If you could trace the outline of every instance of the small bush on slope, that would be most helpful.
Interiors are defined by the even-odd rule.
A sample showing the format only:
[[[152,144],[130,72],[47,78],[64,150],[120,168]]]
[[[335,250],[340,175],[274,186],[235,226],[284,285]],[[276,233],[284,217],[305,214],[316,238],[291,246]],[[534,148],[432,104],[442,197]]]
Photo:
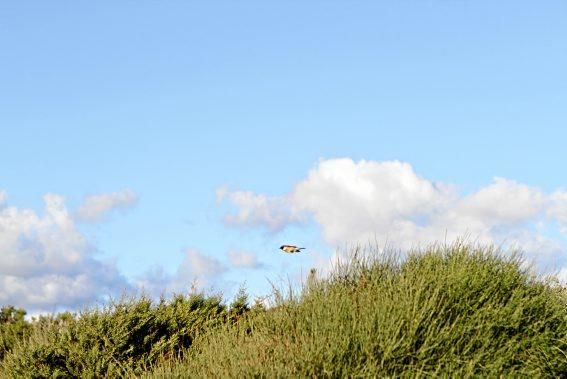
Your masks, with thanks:
[[[281,299],[277,305],[265,312],[251,312],[237,324],[200,336],[184,358],[159,365],[153,371],[153,377],[299,377],[452,376],[456,377],[485,376],[567,377],[567,297],[564,289],[551,286],[528,274],[517,257],[505,257],[491,249],[457,244],[446,248],[433,247],[422,253],[414,252],[402,261],[390,258],[354,259],[345,266],[339,267],[328,280],[310,279],[300,296]]]
[[[26,314],[25,310],[16,308],[12,306],[5,306],[0,309],[0,361],[3,359],[4,355],[11,351],[14,346],[20,341],[24,340],[29,335],[31,327],[25,320],[24,317]]]
[[[30,337],[16,345],[11,352],[6,355],[0,367],[4,373],[11,377],[113,377],[138,374],[159,358],[166,359],[177,355],[182,348],[188,348],[197,335],[207,329],[215,327],[225,322],[230,315],[218,297],[205,298],[201,295],[192,295],[188,297],[178,296],[169,301],[162,300],[157,304],[146,298],[133,299],[116,302],[104,308],[87,310],[76,316],[66,313],[53,317],[44,317],[32,324],[32,329]]]

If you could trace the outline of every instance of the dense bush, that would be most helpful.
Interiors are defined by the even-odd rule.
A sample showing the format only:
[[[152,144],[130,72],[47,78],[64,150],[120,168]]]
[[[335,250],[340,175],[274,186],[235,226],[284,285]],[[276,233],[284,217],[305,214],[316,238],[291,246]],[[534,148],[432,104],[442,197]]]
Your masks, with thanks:
[[[24,317],[26,314],[25,310],[16,308],[12,306],[5,306],[0,309],[0,362],[6,354],[11,351],[16,344],[25,339],[29,335],[31,327],[25,320]]]
[[[148,298],[122,299],[105,307],[85,310],[78,314],[65,313],[25,323],[23,310],[5,306],[0,314],[0,376],[13,377],[305,377],[416,377],[435,376],[468,377],[567,377],[567,290],[529,274],[517,256],[505,256],[493,249],[458,244],[448,247],[437,246],[402,257],[390,254],[355,254],[344,264],[337,266],[327,277],[317,277],[313,271],[301,290],[284,295],[275,288],[273,305],[266,309],[260,302],[250,308],[245,290],[241,290],[229,306],[224,305],[219,297],[197,294],[153,302]]]
[[[144,370],[159,359],[170,359],[189,347],[195,337],[205,330],[215,327],[225,322],[230,314],[218,297],[205,297],[201,295],[192,295],[187,297],[177,296],[168,301],[162,300],[156,304],[144,297],[137,299],[124,299],[101,309],[86,310],[77,315],[66,313],[53,317],[43,317],[33,323],[29,338],[13,348],[12,352],[6,355],[2,364],[4,372],[21,377],[107,377],[138,374]]]
[[[504,257],[496,251],[457,244],[450,247],[434,247],[425,252],[413,253],[403,260],[390,256],[365,259],[355,257],[347,264],[337,268],[329,279],[310,279],[299,297],[288,296],[266,312],[248,313],[243,322],[200,336],[185,357],[175,362],[164,362],[152,372],[157,377],[214,377],[311,377],[442,376],[463,377],[480,376],[567,377],[567,299],[565,290],[537,279],[523,269],[518,257]]]

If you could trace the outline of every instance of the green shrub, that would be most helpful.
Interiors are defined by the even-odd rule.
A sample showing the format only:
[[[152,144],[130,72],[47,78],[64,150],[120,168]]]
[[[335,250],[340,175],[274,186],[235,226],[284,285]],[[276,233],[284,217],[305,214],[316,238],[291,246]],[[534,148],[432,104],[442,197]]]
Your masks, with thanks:
[[[567,377],[567,297],[564,289],[550,285],[528,273],[517,256],[507,257],[492,249],[457,244],[449,247],[433,247],[424,252],[414,252],[402,260],[390,255],[365,258],[356,255],[346,265],[338,266],[328,279],[309,278],[300,296],[287,296],[265,312],[249,313],[239,322],[198,337],[189,352],[183,358],[163,363],[154,368],[153,377],[359,377],[440,376],[463,377],[480,376]]]
[[[5,306],[0,313],[0,376],[40,378],[103,377],[392,377],[502,377],[567,377],[567,290],[530,274],[516,255],[507,256],[493,249],[457,244],[448,247],[434,246],[422,252],[413,252],[404,257],[356,250],[348,261],[335,267],[330,275],[319,278],[313,270],[299,293],[290,290],[286,296],[274,288],[274,305],[266,308],[260,300],[250,308],[247,294],[242,288],[230,305],[225,306],[219,297],[197,294],[153,302],[145,297],[119,300],[104,307],[40,318],[30,323],[24,320],[25,311]]]
[[[157,304],[144,297],[137,299],[124,299],[118,302],[114,302],[104,308],[86,310],[77,315],[67,313],[52,317],[43,317],[34,323],[29,339],[15,347],[12,352],[6,355],[2,364],[3,370],[11,376],[28,377],[110,377],[139,374],[150,365],[160,359],[171,359],[190,346],[194,338],[207,329],[215,327],[225,322],[227,317],[226,308],[218,297],[210,297],[206,298],[202,295],[192,295],[187,297],[177,296],[169,301],[163,299]]]
[[[29,335],[31,327],[25,320],[26,311],[22,309],[18,309],[13,306],[5,306],[0,309],[0,362],[6,354],[10,352],[17,343],[23,341]]]

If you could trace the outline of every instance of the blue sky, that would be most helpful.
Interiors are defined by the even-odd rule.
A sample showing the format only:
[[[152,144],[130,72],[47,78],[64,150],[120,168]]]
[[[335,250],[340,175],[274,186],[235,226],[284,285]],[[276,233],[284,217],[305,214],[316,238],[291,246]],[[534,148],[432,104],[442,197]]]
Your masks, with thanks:
[[[57,2],[22,1],[0,3],[0,192],[0,225],[0,282],[0,300],[39,310],[77,307],[124,288],[178,289],[201,276],[201,285],[232,293],[244,280],[253,294],[265,293],[274,278],[297,278],[301,271],[331,259],[337,246],[375,235],[379,241],[400,239],[417,244],[437,238],[440,230],[469,233],[483,241],[517,241],[535,257],[560,270],[567,262],[565,233],[567,221],[566,163],[567,75],[567,5],[562,1],[531,2],[515,1],[337,1],[223,2],[141,1]],[[287,242],[307,245],[308,250],[300,256],[281,255],[276,248]],[[65,212],[63,224],[46,210],[46,202]],[[83,296],[62,290],[65,286],[84,290]],[[99,269],[109,279],[101,283],[93,276]],[[45,289],[40,296],[30,296],[35,285]],[[58,196],[45,201],[46,193]]]

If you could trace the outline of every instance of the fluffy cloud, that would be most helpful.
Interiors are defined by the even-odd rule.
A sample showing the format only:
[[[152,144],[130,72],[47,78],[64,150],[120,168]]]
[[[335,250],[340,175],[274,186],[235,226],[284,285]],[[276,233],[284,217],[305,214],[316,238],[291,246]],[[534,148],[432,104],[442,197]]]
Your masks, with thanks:
[[[265,226],[272,231],[278,231],[293,222],[297,222],[301,220],[300,215],[296,209],[292,207],[288,199],[281,197],[269,197],[264,195],[260,195],[247,191],[240,191],[230,192],[225,188],[217,189],[217,201],[227,200],[236,206],[238,213],[226,214],[224,221],[228,224],[234,225]]]
[[[95,195],[87,197],[77,211],[77,216],[79,220],[87,222],[93,222],[101,219],[111,211],[120,209],[125,210],[133,207],[138,203],[138,198],[136,194],[129,190],[125,190],[118,192]]]
[[[113,264],[97,260],[93,255],[94,249],[76,228],[74,221],[66,207],[63,197],[53,194],[46,194],[44,198],[45,210],[43,215],[39,215],[33,210],[7,206],[0,208],[0,304],[11,304],[28,309],[32,312],[44,311],[51,312],[58,308],[74,308],[80,305],[101,300],[110,295],[115,296],[130,288],[128,282],[117,270]]]
[[[567,232],[567,194],[561,192],[548,196],[540,190],[508,179],[496,178],[488,185],[470,194],[460,195],[453,184],[435,183],[416,174],[411,165],[397,161],[377,162],[364,160],[356,162],[350,159],[322,160],[290,193],[275,198],[250,192],[223,192],[221,198],[231,203],[233,210],[229,217],[232,224],[256,226],[262,225],[271,230],[278,230],[307,217],[311,217],[321,228],[325,240],[332,246],[338,246],[344,243],[366,243],[376,239],[403,248],[467,236],[476,241],[519,246],[528,252],[542,257],[557,256],[561,251],[561,244],[545,236],[541,229],[545,229],[550,220],[558,220],[563,227],[563,232]]]
[[[237,268],[250,268],[254,269],[262,267],[262,264],[258,261],[256,253],[245,251],[228,251],[227,255],[229,259],[231,266]]]
[[[556,219],[559,223],[561,230],[563,234],[567,235],[567,191],[557,191],[552,195],[550,200],[551,204],[547,211],[548,216],[553,219]]]
[[[392,227],[400,231],[414,225],[418,226],[417,219],[428,217],[447,205],[453,196],[450,188],[436,185],[416,175],[409,164],[394,161],[385,163],[363,161],[356,163],[349,159],[337,159],[335,160],[321,161],[317,168],[311,171],[306,179],[297,184],[292,194],[288,197],[292,204],[301,211],[312,214],[315,220],[322,226],[325,237],[330,243],[337,244],[355,240],[372,239],[374,234],[391,231]]]
[[[24,308],[32,314],[52,312],[63,309],[76,309],[82,306],[103,302],[110,297],[117,297],[124,293],[132,293],[137,289],[154,296],[177,292],[186,292],[193,286],[202,289],[212,286],[227,285],[223,281],[223,274],[231,267],[260,267],[255,255],[247,252],[232,252],[228,254],[229,266],[212,257],[193,249],[186,249],[181,263],[173,274],[168,273],[158,266],[153,268],[143,276],[131,282],[121,274],[113,263],[96,258],[96,249],[77,228],[76,220],[87,221],[98,220],[110,211],[135,205],[137,198],[133,192],[125,191],[88,197],[76,212],[69,211],[63,197],[55,194],[44,195],[44,212],[20,208],[6,204],[7,193],[0,191],[0,306],[9,304]]]
[[[173,275],[165,273],[162,268],[158,267],[150,271],[145,275],[137,280],[137,287],[144,292],[154,296],[166,295],[172,293],[185,293],[193,287],[197,289],[203,289],[213,284],[218,284],[222,274],[226,272],[227,268],[220,261],[215,258],[202,253],[194,249],[190,248],[185,250],[185,255],[183,260]]]
[[[184,260],[178,269],[177,275],[181,278],[194,278],[198,280],[206,280],[206,279],[226,271],[226,268],[216,259],[201,253],[199,251],[192,249],[187,249],[185,253],[186,255]]]

